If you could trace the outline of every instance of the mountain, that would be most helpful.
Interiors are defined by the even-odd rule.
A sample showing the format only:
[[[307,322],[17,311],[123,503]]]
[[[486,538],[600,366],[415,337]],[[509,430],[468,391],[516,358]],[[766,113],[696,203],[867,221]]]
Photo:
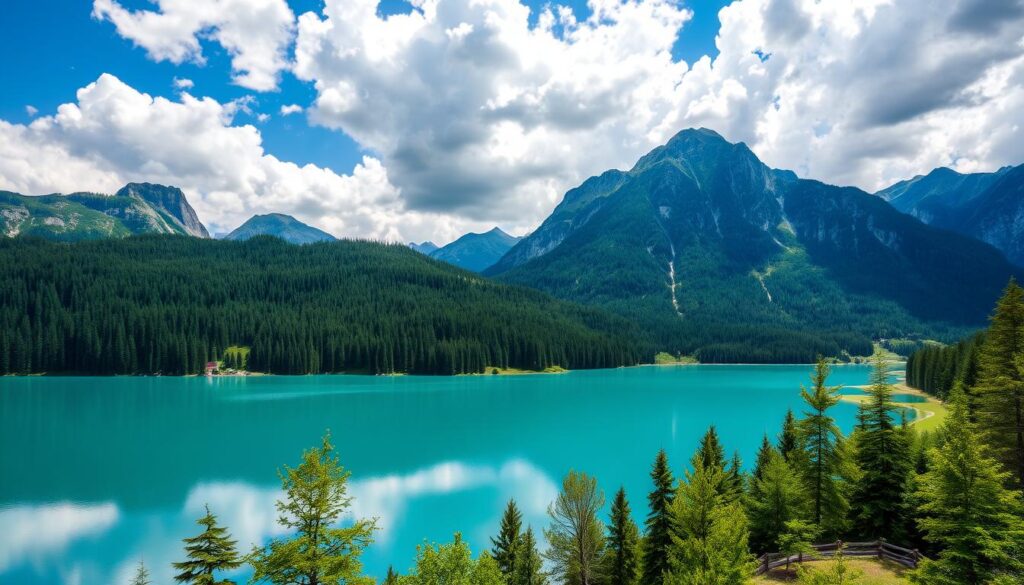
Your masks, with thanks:
[[[435,251],[439,249],[439,247],[431,241],[425,241],[421,243],[410,242],[408,245],[410,248],[420,253],[425,255],[429,255]]]
[[[467,233],[456,240],[430,253],[430,257],[476,272],[481,272],[491,266],[506,254],[521,238],[514,237],[496,227],[485,233]]]
[[[275,236],[287,242],[295,244],[305,244],[326,241],[336,241],[335,237],[323,231],[299,221],[288,215],[273,213],[275,214],[255,215],[223,238],[227,240],[247,240],[256,236],[263,235]]]
[[[731,144],[710,129],[685,130],[640,159],[629,172],[609,171],[573,188],[545,222],[484,273],[508,282],[531,286],[567,299],[609,308],[640,324],[664,350],[695,354],[703,361],[809,361],[817,355],[866,354],[872,338],[924,337],[952,339],[971,328],[983,325],[992,303],[1010,276],[1022,274],[995,249],[977,240],[928,226],[861,190],[797,178],[793,172],[766,167],[745,144]]]
[[[1024,165],[1013,167],[1005,167],[993,173],[962,174],[947,168],[938,168],[926,175],[900,182],[876,193],[899,210],[914,216],[928,224],[972,236],[988,243],[1001,250],[1011,262],[1024,267]]]
[[[113,195],[80,192],[65,195],[57,194],[38,196],[28,196],[0,190],[0,230],[6,236],[33,236],[65,241],[126,236],[147,233],[167,233],[209,238],[209,234],[179,188],[145,183],[129,183]]]
[[[181,374],[201,372],[207,361],[221,358],[229,346],[249,347],[248,370],[288,374],[339,372],[449,374],[483,372],[486,366],[528,369],[613,367],[638,363],[642,354],[635,326],[606,312],[561,301],[538,291],[505,285],[426,258],[402,245],[342,240],[314,246],[294,246],[274,237],[232,241],[160,236],[146,236],[116,240],[79,242],[71,246],[37,239],[0,238],[0,373],[73,372],[96,374],[160,373]]]

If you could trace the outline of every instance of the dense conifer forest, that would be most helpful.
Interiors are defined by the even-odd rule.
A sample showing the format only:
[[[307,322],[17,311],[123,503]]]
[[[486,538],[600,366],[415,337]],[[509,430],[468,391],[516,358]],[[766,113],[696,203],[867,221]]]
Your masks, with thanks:
[[[978,352],[984,341],[984,333],[979,333],[950,345],[929,345],[913,353],[908,357],[906,369],[906,380],[908,385],[944,399],[958,380],[968,387],[973,386],[976,381],[978,370]]]
[[[349,241],[297,246],[267,236],[240,243],[173,236],[142,236],[116,240],[99,240],[71,244],[29,239],[0,239],[0,374],[51,372],[102,374],[193,374],[201,372],[208,360],[225,360],[238,366],[238,353],[226,351],[232,347],[249,347],[245,365],[250,371],[289,374],[336,372],[455,374],[481,372],[488,366],[539,370],[550,366],[593,368],[633,364],[655,353],[641,344],[636,329],[622,318],[554,299],[539,292],[489,281],[479,276],[426,258],[401,245]]]

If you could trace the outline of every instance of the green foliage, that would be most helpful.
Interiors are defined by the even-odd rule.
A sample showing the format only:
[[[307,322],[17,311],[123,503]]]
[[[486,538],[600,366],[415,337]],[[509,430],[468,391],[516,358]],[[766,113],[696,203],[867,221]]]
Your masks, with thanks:
[[[144,236],[66,244],[24,239],[0,239],[0,373],[73,372],[92,374],[196,374],[231,346],[249,346],[247,370],[286,374],[339,372],[451,374],[481,372],[488,366],[541,370],[553,365],[568,368],[610,367],[636,363],[650,353],[637,342],[636,330],[622,319],[553,299],[542,293],[503,285],[429,259],[401,245],[348,241],[295,246],[267,236],[237,243],[176,236]]]
[[[794,454],[801,450],[800,441],[800,435],[796,419],[791,408],[787,413],[783,423],[782,429],[778,438],[778,449],[781,455],[788,461],[792,462],[792,458]]]
[[[765,467],[773,454],[782,455],[774,447],[771,443],[766,433],[763,437],[762,443],[758,450],[752,479],[755,480],[761,479]]]
[[[818,538],[820,534],[819,528],[815,524],[797,519],[786,521],[784,530],[779,537],[779,552],[788,557],[799,554],[810,556],[814,554],[815,550],[812,545],[814,540]]]
[[[812,389],[801,388],[801,395],[808,408],[797,425],[798,443],[802,449],[799,466],[811,505],[811,520],[818,525],[829,535],[837,535],[842,533],[849,507],[846,496],[845,478],[848,474],[848,459],[841,431],[827,411],[838,404],[841,387],[828,387],[826,383],[831,370],[824,359],[819,357],[812,377]]]
[[[805,517],[808,507],[807,495],[800,477],[775,450],[767,451],[760,476],[752,479],[749,493],[746,499],[746,504],[750,525],[750,541],[752,550],[756,552],[776,552],[782,549],[781,537],[787,532],[787,524]]]
[[[248,362],[248,357],[251,351],[249,347],[232,346],[225,349],[222,361],[224,367],[241,371],[247,370]]]
[[[746,516],[740,504],[736,502],[728,503],[719,490],[723,480],[723,472],[713,466],[699,466],[686,476],[686,481],[681,484],[672,504],[674,530],[670,552],[670,571],[665,580],[666,585],[737,585],[748,581],[753,569],[753,558],[748,551],[748,530]]]
[[[799,568],[798,579],[798,585],[854,585],[859,583],[864,571],[848,566],[845,555],[841,547],[836,552],[831,562],[823,569],[819,567],[812,568],[805,565]]]
[[[502,573],[506,579],[510,579],[515,567],[516,559],[519,550],[522,522],[522,516],[516,505],[514,500],[510,499],[502,516],[498,537],[491,539],[493,547],[491,553],[492,557],[497,563]]]
[[[979,439],[978,427],[970,420],[966,397],[956,388],[951,398],[952,408],[943,426],[944,444],[929,451],[929,469],[918,480],[918,497],[921,502],[922,517],[918,521],[925,538],[940,549],[937,558],[924,562],[912,576],[914,582],[926,585],[953,585],[1004,582],[1021,582],[1024,578],[1024,509],[1020,493],[1003,487],[1010,476],[991,455],[989,450]]]
[[[151,585],[151,583],[149,572],[146,568],[144,562],[140,560],[137,567],[136,572],[129,585]]]
[[[206,514],[196,522],[205,528],[198,536],[184,538],[187,561],[173,563],[174,569],[180,572],[175,576],[176,582],[195,585],[214,585],[220,583],[226,584],[231,582],[225,581],[216,582],[213,571],[224,571],[239,567],[243,562],[236,548],[236,541],[232,540],[226,528],[219,526],[215,517],[206,506]]]
[[[905,522],[904,507],[904,493],[910,470],[910,447],[907,433],[893,422],[897,409],[892,400],[892,387],[887,380],[889,364],[879,353],[873,357],[873,367],[869,389],[870,399],[861,405],[860,420],[855,436],[856,462],[861,473],[850,497],[856,533],[866,538],[900,539]]]
[[[695,469],[699,467],[712,468],[724,473],[726,464],[723,447],[718,436],[716,428],[712,424],[702,438],[698,448],[691,459],[691,467]]]
[[[543,558],[537,549],[537,545],[532,528],[528,527],[522,538],[515,560],[515,564],[512,576],[509,582],[513,585],[547,585],[547,578],[543,570]]]
[[[648,496],[649,512],[645,523],[646,537],[644,542],[641,585],[660,585],[669,569],[669,553],[672,543],[671,537],[672,529],[671,507],[675,494],[675,483],[664,448],[657,455],[650,474],[654,487]]]
[[[277,502],[278,522],[290,535],[274,539],[264,547],[256,546],[248,558],[254,570],[253,581],[265,580],[277,585],[372,585],[373,579],[362,575],[361,553],[372,541],[375,522],[359,519],[344,527],[338,526],[352,504],[347,492],[349,473],[340,465],[327,433],[321,447],[306,450],[299,465],[294,468],[286,467],[279,473],[285,498]]]
[[[550,546],[545,556],[551,563],[553,572],[565,585],[593,585],[602,579],[600,562],[605,546],[603,527],[596,516],[606,501],[594,478],[571,470],[563,480],[562,488],[555,501],[547,508],[552,523],[544,533]]]
[[[973,390],[975,397],[975,415],[994,456],[1010,471],[1012,480],[1017,487],[1024,487],[1024,290],[1012,280],[998,302],[979,355],[979,371],[976,385]]]
[[[389,565],[385,578],[382,585],[399,585],[399,577],[398,573],[394,571],[393,567]]]
[[[607,528],[607,541],[606,560],[604,569],[605,581],[608,585],[637,585],[640,574],[640,564],[639,531],[631,516],[631,510],[626,495],[625,489],[620,487],[612,503],[610,523]]]
[[[967,387],[973,386],[977,381],[979,352],[984,340],[984,333],[978,333],[949,346],[930,344],[910,355],[906,365],[906,382],[909,386],[920,389],[931,395],[945,399],[955,383],[959,381]]]
[[[457,532],[452,544],[418,546],[415,566],[408,574],[398,578],[399,585],[506,585],[500,569],[494,559],[484,552],[477,560],[473,560],[470,548]]]

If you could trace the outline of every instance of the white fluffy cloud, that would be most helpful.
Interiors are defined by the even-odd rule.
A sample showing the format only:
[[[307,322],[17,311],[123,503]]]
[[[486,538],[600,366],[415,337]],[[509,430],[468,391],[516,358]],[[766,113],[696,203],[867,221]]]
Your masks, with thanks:
[[[285,0],[157,0],[157,10],[128,10],[115,0],[94,0],[93,17],[113,23],[119,34],[145,49],[153,60],[167,60],[176,64],[191,61],[201,64],[205,62],[200,41],[207,38],[218,43],[231,55],[235,84],[259,91],[273,90],[277,85],[280,71],[286,67],[288,48],[293,38],[294,15]]]
[[[301,166],[280,160],[264,151],[259,131],[251,125],[232,125],[234,114],[246,105],[242,103],[221,104],[210,98],[197,98],[183,92],[178,102],[141,93],[108,74],[78,91],[77,102],[60,105],[55,115],[40,117],[27,126],[0,121],[0,188],[26,193],[85,191],[112,192],[128,181],[149,181],[182,187],[203,221],[215,231],[232,229],[253,213],[286,212],[337,235],[395,240],[430,235],[436,225],[442,233],[456,233],[471,226],[454,217],[408,211],[380,161],[368,156],[346,176],[312,165]]]
[[[302,106],[295,104],[290,104],[286,105],[282,105],[280,110],[281,115],[286,116],[294,114],[301,113],[303,110]]]
[[[672,60],[671,47],[691,14],[673,0],[591,0],[592,16],[579,21],[567,7],[546,9],[531,28],[528,9],[514,0],[420,0],[410,14],[380,17],[376,0],[327,0],[323,12],[299,16],[293,72],[316,86],[318,98],[309,110],[312,121],[345,132],[380,155],[412,208],[450,211],[528,228],[541,219],[569,186],[610,167],[628,167],[637,157],[684,127],[709,126],[732,140],[746,141],[766,162],[824,180],[872,189],[942,164],[970,170],[1023,162],[1024,41],[1021,10],[1016,2],[981,0],[935,3],[928,0],[824,2],[809,0],[740,0],[720,11],[719,55],[689,64]]]

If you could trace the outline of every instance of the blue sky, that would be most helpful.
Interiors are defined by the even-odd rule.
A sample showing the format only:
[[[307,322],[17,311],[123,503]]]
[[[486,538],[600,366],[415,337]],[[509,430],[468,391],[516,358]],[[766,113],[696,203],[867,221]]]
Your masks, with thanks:
[[[802,176],[872,191],[943,165],[968,173],[1024,163],[1024,0],[846,0],[838,3],[803,0],[617,0],[567,1],[576,18],[541,0],[413,0],[325,0],[269,0],[7,0],[0,52],[0,189],[33,194],[87,190],[111,193],[129,180],[179,185],[211,231],[228,231],[256,213],[285,212],[338,236],[441,242],[496,226],[519,236],[542,222],[569,188],[610,168],[629,169],[639,157],[687,127],[710,127],[732,142],[744,142],[771,167],[792,169]],[[302,110],[287,116],[280,108],[294,104]]]
[[[31,119],[24,108],[30,104],[43,115],[51,113],[62,103],[73,101],[75,91],[93,81],[102,73],[111,73],[135,88],[152,95],[174,95],[173,78],[187,78],[194,82],[193,95],[212,96],[222,103],[253,94],[258,99],[253,113],[264,112],[273,116],[259,125],[267,151],[280,158],[300,164],[310,163],[347,173],[361,160],[364,150],[344,133],[309,124],[300,116],[281,117],[277,114],[281,106],[290,104],[309,105],[317,95],[311,85],[288,74],[283,75],[279,91],[258,93],[230,83],[230,58],[216,42],[203,41],[203,52],[207,59],[206,64],[157,62],[148,58],[145,51],[118,35],[113,24],[91,18],[92,3],[81,0],[13,0],[5,4],[5,20],[20,26],[5,28],[5,34],[0,36],[0,54],[19,56],[0,60],[0,86],[7,88],[0,95],[0,119],[25,122]],[[673,48],[676,58],[692,61],[704,55],[716,55],[714,39],[718,29],[718,10],[728,2],[724,0],[700,0],[684,3],[695,13]],[[383,15],[409,12],[413,7],[404,0],[381,0],[378,12]],[[322,0],[287,0],[295,14],[322,10]],[[585,1],[567,0],[559,3],[570,6],[581,19],[590,14]],[[153,3],[145,0],[125,0],[120,3],[127,8],[153,9]],[[550,3],[538,0],[530,0],[525,3],[536,10]]]

